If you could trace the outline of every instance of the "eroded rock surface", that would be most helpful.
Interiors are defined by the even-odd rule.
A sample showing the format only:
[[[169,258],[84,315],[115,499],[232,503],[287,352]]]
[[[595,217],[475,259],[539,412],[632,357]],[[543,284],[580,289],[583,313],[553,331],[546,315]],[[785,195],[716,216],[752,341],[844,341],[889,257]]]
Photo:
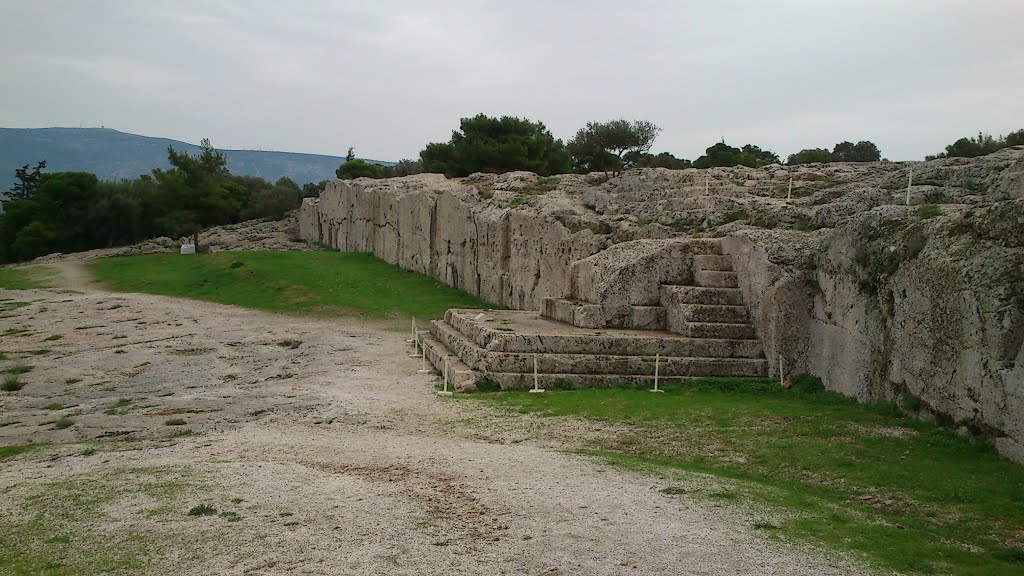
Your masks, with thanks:
[[[349,251],[367,251],[410,270],[425,273],[489,301],[517,309],[538,310],[544,298],[558,298],[596,305],[587,322],[623,327],[632,307],[651,305],[661,283],[686,283],[694,238],[720,238],[722,249],[730,257],[773,374],[808,372],[821,376],[828,387],[863,400],[896,400],[928,416],[941,418],[993,439],[1002,453],[1024,462],[1024,146],[977,158],[905,163],[815,164],[792,167],[634,170],[607,180],[599,174],[542,178],[524,172],[453,179],[431,174],[384,180],[336,181],[317,199],[307,199],[298,213],[301,238]]]

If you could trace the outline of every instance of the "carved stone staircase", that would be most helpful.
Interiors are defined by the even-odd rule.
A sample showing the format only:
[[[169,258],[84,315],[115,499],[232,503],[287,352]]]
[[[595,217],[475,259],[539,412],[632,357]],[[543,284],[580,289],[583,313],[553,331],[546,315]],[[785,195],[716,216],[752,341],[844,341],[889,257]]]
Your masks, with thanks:
[[[456,389],[471,389],[484,378],[506,389],[533,387],[535,377],[541,387],[606,386],[653,379],[656,357],[660,355],[659,374],[664,381],[713,376],[766,376],[768,367],[737,283],[730,256],[715,254],[693,256],[693,285],[660,285],[660,305],[632,307],[630,320],[634,329],[604,329],[601,305],[554,298],[544,299],[541,313],[521,311],[448,310],[444,320],[433,322],[430,331],[419,334],[426,359],[440,372],[447,361],[449,380]]]

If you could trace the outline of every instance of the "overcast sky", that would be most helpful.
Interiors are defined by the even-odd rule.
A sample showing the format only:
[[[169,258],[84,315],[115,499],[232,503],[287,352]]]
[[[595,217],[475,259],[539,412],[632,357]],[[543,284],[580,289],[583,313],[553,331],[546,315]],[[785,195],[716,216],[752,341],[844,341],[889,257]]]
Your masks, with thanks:
[[[360,157],[388,160],[414,158],[427,142],[447,140],[461,117],[478,114],[519,116],[544,122],[556,137],[567,140],[588,121],[649,119],[664,128],[653,149],[692,159],[720,139],[737,146],[750,142],[785,156],[805,147],[829,147],[838,141],[870,139],[892,160],[919,159],[961,136],[982,130],[1001,134],[1024,127],[1024,0],[808,0],[594,1],[572,0],[464,1],[218,0],[1,0],[0,5],[0,127],[99,126],[196,143],[207,136],[217,148],[244,148],[344,155],[350,145]]]

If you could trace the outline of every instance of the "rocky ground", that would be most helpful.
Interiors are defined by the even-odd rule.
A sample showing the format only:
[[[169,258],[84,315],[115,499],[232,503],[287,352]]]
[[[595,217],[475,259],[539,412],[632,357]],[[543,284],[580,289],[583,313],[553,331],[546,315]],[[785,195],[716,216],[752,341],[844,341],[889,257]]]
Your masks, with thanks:
[[[297,227],[296,212],[292,211],[280,220],[255,220],[215,227],[204,231],[200,237],[200,245],[208,248],[212,251],[252,250],[287,250],[300,251],[321,249],[315,245],[299,240]],[[71,254],[52,254],[35,259],[39,263],[78,261],[107,256],[125,256],[158,253],[177,253],[180,248],[180,240],[167,237],[157,237],[130,246],[98,249]]]
[[[0,476],[0,565],[15,560],[39,570],[63,567],[84,573],[229,574],[842,574],[867,572],[848,559],[780,541],[752,526],[757,514],[716,502],[658,492],[681,479],[642,476],[565,452],[614,430],[580,422],[499,413],[476,402],[435,396],[433,375],[421,374],[401,331],[355,319],[324,320],[276,315],[225,306],[145,295],[108,293],[94,286],[77,260],[57,259],[62,290],[1,291],[4,369],[25,364],[21,391],[0,393],[0,446],[42,445],[4,461]],[[694,475],[685,482],[712,482]]]

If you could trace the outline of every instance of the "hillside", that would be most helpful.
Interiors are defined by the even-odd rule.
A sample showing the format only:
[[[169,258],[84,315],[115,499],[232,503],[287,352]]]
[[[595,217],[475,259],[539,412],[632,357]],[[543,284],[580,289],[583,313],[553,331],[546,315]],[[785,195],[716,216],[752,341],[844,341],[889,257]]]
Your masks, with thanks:
[[[54,128],[22,129],[0,128],[0,190],[8,190],[14,181],[14,170],[26,164],[34,165],[41,160],[46,160],[48,172],[79,170],[95,173],[100,179],[113,180],[132,178],[148,173],[155,168],[168,168],[167,148],[172,145],[176,150],[195,153],[200,149],[197,145],[170,139],[142,136],[105,128]],[[344,162],[344,157],[287,152],[242,150],[223,150],[227,157],[228,167],[233,174],[259,176],[273,182],[285,175],[301,186],[306,183],[334,179],[337,167]],[[391,163],[369,160],[381,164]]]

